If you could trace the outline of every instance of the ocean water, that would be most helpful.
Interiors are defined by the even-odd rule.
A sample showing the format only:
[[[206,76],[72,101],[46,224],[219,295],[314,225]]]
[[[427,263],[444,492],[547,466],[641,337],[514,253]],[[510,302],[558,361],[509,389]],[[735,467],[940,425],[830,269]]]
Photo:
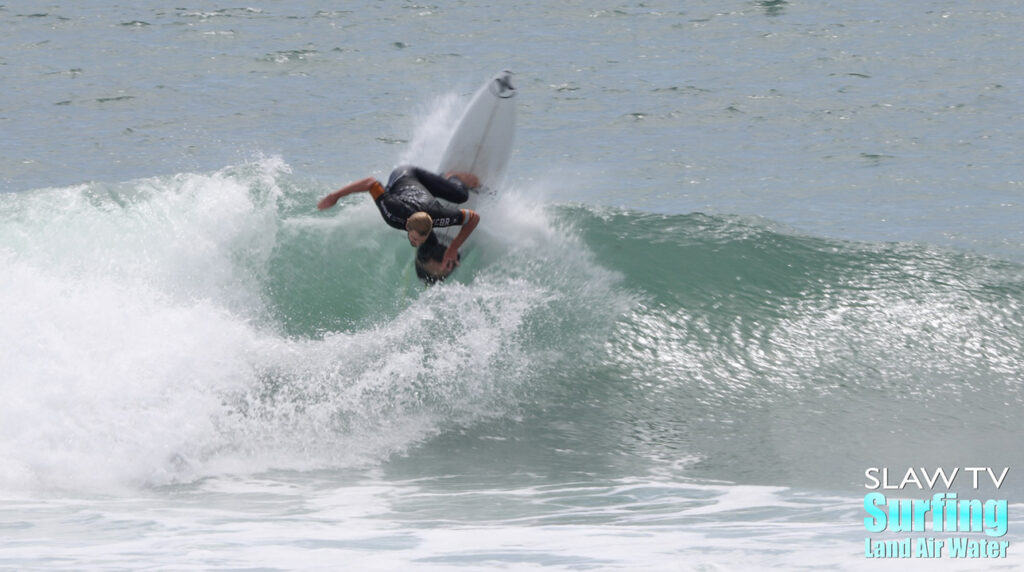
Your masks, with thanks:
[[[0,2],[0,570],[524,570],[968,570],[1024,568],[1024,384],[1024,213],[1021,4],[1014,2],[557,2],[319,3],[287,0],[261,5],[96,2]],[[411,274],[412,252],[403,236],[383,225],[367,197],[349,197],[322,214],[315,201],[343,184],[408,162],[434,167],[463,106],[478,85],[501,69],[512,69],[519,94],[517,142],[504,187],[483,206],[474,248],[449,283],[425,290]],[[889,468],[887,485],[958,469],[951,491],[963,499],[1006,500],[1006,536],[959,530],[868,533],[865,503],[872,468]],[[1010,542],[1002,558],[867,558],[864,538],[883,540],[953,537]],[[909,483],[889,498],[927,499],[948,489]],[[972,467],[1008,469],[998,488],[984,471],[973,485]]]

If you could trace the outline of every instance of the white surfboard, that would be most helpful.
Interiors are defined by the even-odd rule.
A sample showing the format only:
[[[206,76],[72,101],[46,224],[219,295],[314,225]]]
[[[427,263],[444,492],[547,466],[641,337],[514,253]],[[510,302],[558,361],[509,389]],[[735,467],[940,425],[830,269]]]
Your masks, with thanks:
[[[438,172],[443,174],[451,171],[470,172],[480,179],[482,192],[495,192],[500,184],[505,173],[512,150],[515,128],[515,89],[511,83],[511,72],[503,71],[490,79],[474,94],[453,133],[440,163]],[[436,229],[435,233],[442,242],[448,243],[458,234],[460,226]],[[473,209],[479,196],[478,192],[471,192],[469,200],[465,203],[453,206]]]

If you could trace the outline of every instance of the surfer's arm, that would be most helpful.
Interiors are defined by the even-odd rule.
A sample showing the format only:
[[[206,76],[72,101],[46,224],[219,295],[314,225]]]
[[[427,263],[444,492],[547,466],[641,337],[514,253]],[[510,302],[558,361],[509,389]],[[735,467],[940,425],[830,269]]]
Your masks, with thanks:
[[[353,182],[321,199],[317,206],[319,210],[324,210],[332,207],[342,198],[348,195],[358,192],[369,192],[373,195],[374,199],[378,198],[384,191],[383,187],[379,181],[373,177],[369,177]]]
[[[443,258],[442,267],[445,272],[450,272],[454,267],[458,265],[458,253],[459,249],[479,223],[480,217],[476,212],[468,209],[463,209],[464,221],[460,231],[447,248]]]

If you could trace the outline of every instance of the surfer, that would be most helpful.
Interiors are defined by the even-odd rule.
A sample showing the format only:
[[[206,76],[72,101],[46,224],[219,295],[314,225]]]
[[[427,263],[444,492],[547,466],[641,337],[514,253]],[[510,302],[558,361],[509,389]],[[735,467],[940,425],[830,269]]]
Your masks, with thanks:
[[[479,186],[479,179],[471,173],[451,172],[442,176],[415,166],[401,166],[393,170],[385,187],[373,176],[353,182],[321,199],[317,205],[320,210],[331,208],[343,197],[358,192],[369,192],[386,223],[393,228],[407,231],[410,244],[417,249],[416,267],[418,276],[429,283],[443,280],[459,263],[459,249],[478,224],[480,216],[470,209],[458,209],[441,205],[438,197],[459,205],[469,199],[469,190]],[[456,225],[462,225],[460,231],[449,245],[442,245],[431,229]]]

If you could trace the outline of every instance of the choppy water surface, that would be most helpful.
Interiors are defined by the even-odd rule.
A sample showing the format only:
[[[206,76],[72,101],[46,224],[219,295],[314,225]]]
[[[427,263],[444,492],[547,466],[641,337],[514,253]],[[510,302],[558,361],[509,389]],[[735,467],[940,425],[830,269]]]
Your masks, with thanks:
[[[0,566],[15,569],[141,568],[393,569],[397,568],[734,569],[832,566],[837,569],[1016,567],[1021,526],[1011,512],[1009,558],[1001,561],[876,561],[863,558],[865,468],[1010,466],[1002,489],[957,487],[962,497],[1023,499],[1021,411],[1024,346],[1024,228],[1021,224],[1019,31],[1024,11],[1011,2],[816,4],[773,2],[447,5],[369,4],[331,11],[300,1],[264,7],[6,3],[0,6],[0,267],[0,529]],[[410,273],[411,251],[364,197],[350,197],[328,213],[315,212],[316,199],[339,185],[406,161],[433,167],[467,97],[481,81],[502,68],[515,70],[521,108],[517,144],[505,189],[483,207],[477,246],[449,285],[424,290]]]

